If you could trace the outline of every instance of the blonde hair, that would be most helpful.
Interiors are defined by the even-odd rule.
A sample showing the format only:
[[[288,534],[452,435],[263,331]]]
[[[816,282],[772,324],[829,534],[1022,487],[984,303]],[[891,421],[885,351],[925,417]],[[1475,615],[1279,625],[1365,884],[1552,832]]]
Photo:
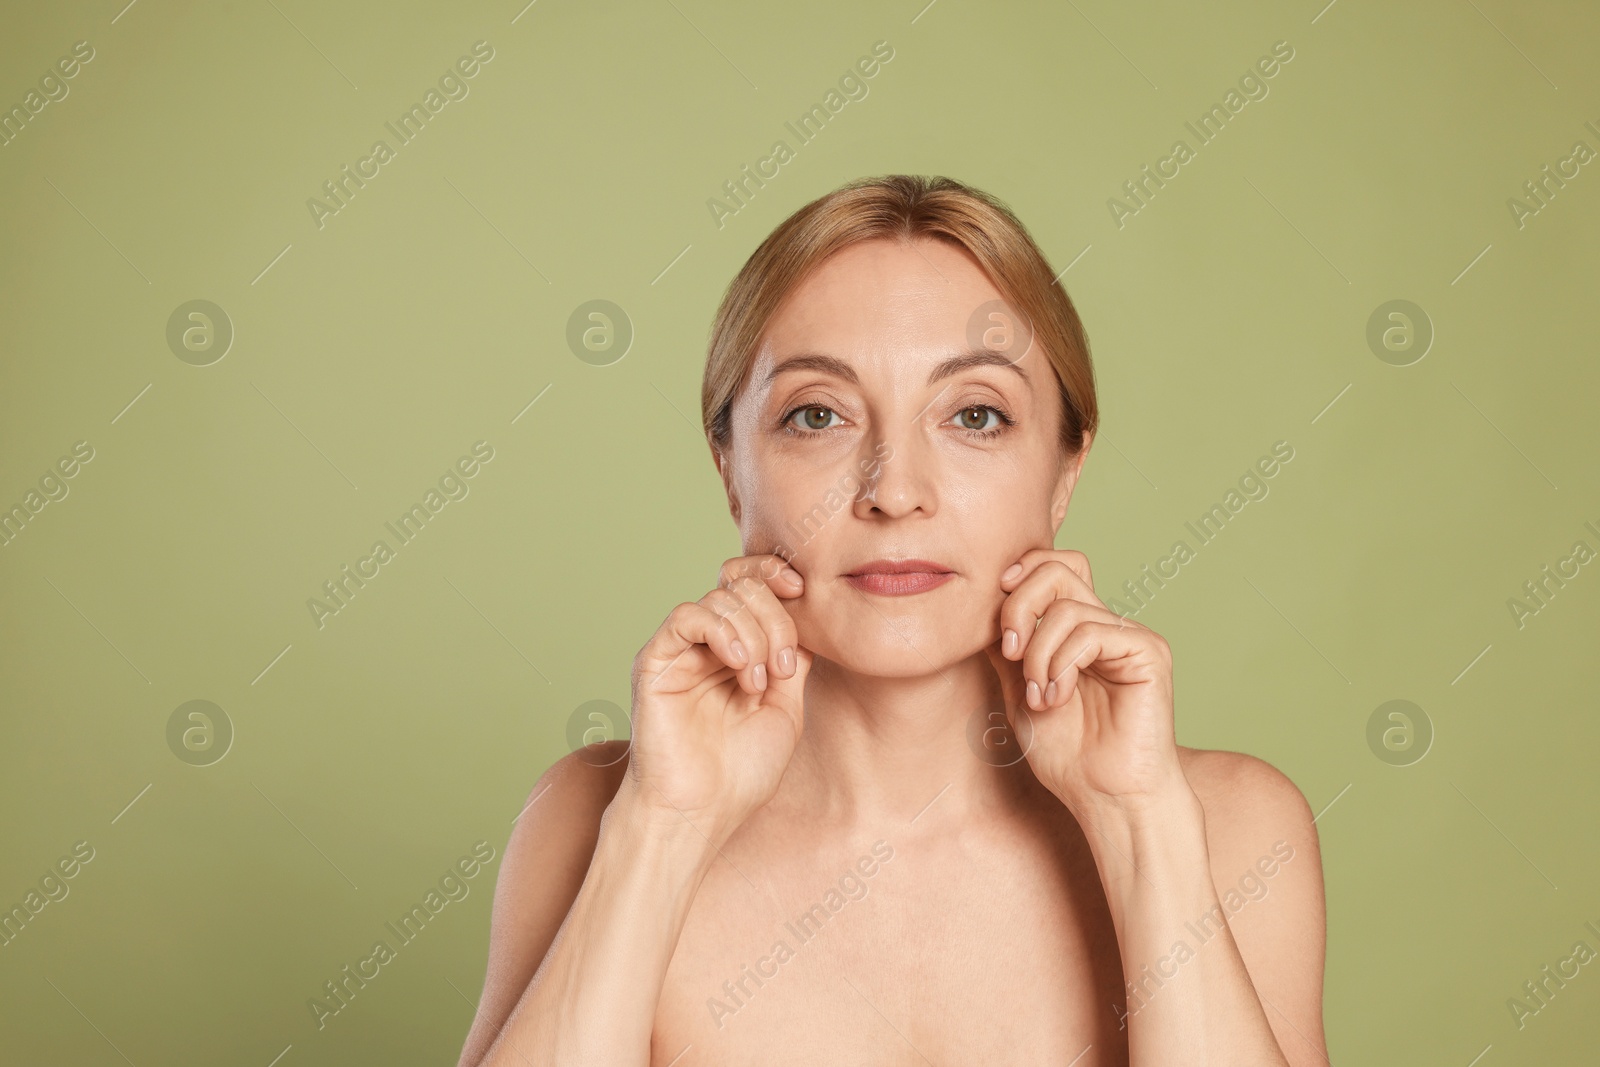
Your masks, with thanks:
[[[1061,445],[1067,457],[1075,456],[1099,423],[1089,343],[1074,305],[1032,238],[1010,209],[992,196],[950,178],[909,175],[890,175],[855,180],[805,205],[782,222],[752,254],[730,284],[713,321],[702,385],[702,419],[707,435],[719,452],[725,452],[731,436],[731,406],[747,377],[767,324],[789,292],[830,255],[857,242],[878,238],[933,238],[966,249],[978,262],[1009,305],[1024,316],[1057,377],[1063,402]]]

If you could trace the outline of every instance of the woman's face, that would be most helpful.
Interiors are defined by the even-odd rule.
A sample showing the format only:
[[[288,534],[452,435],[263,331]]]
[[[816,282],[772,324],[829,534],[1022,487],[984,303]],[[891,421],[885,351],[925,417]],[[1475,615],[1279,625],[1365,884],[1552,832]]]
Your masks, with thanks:
[[[719,463],[746,554],[777,552],[805,577],[803,596],[785,600],[803,646],[854,671],[883,677],[927,674],[970,656],[999,638],[1000,575],[1028,549],[1052,547],[1085,453],[1067,463],[1058,441],[1063,408],[1053,369],[971,254],[943,241],[878,239],[854,244],[831,257],[794,290],[769,324],[746,384],[732,405],[730,447]],[[911,574],[871,573],[915,560]]]

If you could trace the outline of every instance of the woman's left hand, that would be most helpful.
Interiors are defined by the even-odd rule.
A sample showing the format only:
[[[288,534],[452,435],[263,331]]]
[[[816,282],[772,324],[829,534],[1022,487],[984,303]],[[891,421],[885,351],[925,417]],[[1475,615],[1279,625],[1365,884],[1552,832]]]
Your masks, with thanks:
[[[1025,745],[1029,764],[1040,781],[1075,812],[1148,803],[1188,787],[1178,761],[1175,733],[1171,651],[1166,641],[1147,627],[1110,611],[1094,592],[1087,556],[1075,550],[1031,549],[1002,576],[1001,587],[1008,595],[1000,610],[1001,639],[986,649],[1000,678],[1013,730]]]

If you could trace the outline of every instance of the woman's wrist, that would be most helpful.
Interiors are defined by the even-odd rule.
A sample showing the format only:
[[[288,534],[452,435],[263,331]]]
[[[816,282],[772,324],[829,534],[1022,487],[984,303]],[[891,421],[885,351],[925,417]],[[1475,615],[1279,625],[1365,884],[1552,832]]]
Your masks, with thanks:
[[[628,774],[624,779],[601,821],[601,837],[615,841],[624,855],[658,858],[672,857],[678,863],[706,866],[717,853],[724,834],[719,827],[703,819],[698,824],[689,814],[647,796],[649,789]]]
[[[1201,888],[1210,889],[1204,808],[1181,772],[1152,791],[1131,796],[1105,797],[1072,805],[1094,855],[1109,899],[1199,878]]]

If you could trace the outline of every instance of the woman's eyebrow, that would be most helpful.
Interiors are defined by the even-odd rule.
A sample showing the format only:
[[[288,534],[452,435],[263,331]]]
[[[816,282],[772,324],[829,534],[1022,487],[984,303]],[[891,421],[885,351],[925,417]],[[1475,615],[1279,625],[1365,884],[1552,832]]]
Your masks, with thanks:
[[[987,349],[979,349],[958,354],[938,364],[929,375],[928,383],[932,384],[972,367],[989,365],[1009,367],[1026,381],[1030,379],[1018,362],[999,352]],[[781,361],[774,366],[764,381],[769,385],[779,374],[790,371],[810,370],[832,375],[852,383],[860,383],[857,374],[847,363],[835,357],[816,354],[800,354]]]
[[[766,377],[765,381],[768,385],[781,373],[788,371],[811,370],[833,375],[853,383],[859,384],[858,376],[848,364],[835,357],[813,354],[801,354],[784,360],[776,364]]]
[[[930,374],[928,380],[929,385],[973,367],[990,365],[1008,367],[1020,375],[1026,382],[1030,379],[1019,362],[1000,352],[988,349],[975,349],[950,358],[940,363]]]

